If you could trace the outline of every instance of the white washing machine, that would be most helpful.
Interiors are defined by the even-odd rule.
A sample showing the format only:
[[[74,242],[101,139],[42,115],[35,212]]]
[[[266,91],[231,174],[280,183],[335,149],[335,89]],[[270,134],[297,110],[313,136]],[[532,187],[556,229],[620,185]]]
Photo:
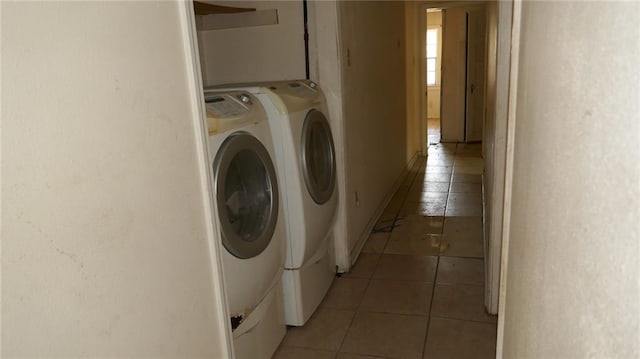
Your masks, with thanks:
[[[285,256],[285,228],[271,131],[265,110],[259,100],[251,94],[241,91],[205,93],[208,126],[210,162],[214,181],[212,190],[215,200],[218,226],[223,247],[223,271],[236,357],[240,359],[271,358],[286,333],[283,309],[282,275]]]
[[[315,83],[307,80],[297,80],[249,85],[238,85],[261,100],[268,114],[274,141],[280,182],[283,189],[283,198],[287,231],[287,253],[283,277],[286,325],[304,325],[323,299],[335,276],[335,262],[333,252],[333,226],[338,200],[336,185],[336,161],[332,132],[326,116],[328,112],[324,95]]]

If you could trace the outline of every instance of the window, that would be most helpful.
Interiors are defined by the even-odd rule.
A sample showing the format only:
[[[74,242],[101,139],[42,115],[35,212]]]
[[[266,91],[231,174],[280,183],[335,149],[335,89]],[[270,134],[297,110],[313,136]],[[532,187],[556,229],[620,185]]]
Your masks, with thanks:
[[[433,86],[437,85],[437,65],[438,35],[438,29],[428,29],[426,36],[426,58],[427,80],[427,86]]]

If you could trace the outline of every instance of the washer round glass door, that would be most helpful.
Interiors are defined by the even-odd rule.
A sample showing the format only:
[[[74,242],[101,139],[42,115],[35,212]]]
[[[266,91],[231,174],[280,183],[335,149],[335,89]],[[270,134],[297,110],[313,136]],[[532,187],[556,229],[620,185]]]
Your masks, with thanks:
[[[330,126],[326,118],[322,112],[316,110],[312,110],[307,113],[304,121],[302,130],[301,159],[302,168],[307,189],[314,201],[318,204],[323,204],[331,198],[335,187],[336,169],[334,147]]]
[[[213,167],[215,195],[221,227],[223,246],[233,255],[242,259],[247,259],[258,255],[267,248],[272,238],[276,225],[278,213],[278,192],[275,168],[267,150],[256,138],[247,133],[241,132],[230,135],[223,143],[218,151]]]

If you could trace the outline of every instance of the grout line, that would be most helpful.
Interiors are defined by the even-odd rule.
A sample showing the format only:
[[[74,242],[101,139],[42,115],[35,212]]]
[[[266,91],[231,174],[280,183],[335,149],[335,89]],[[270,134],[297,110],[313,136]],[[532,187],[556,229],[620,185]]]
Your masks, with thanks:
[[[431,323],[431,314],[433,310],[434,299],[436,292],[437,279],[440,261],[441,253],[442,243],[447,216],[446,214],[447,212],[448,203],[453,183],[453,175],[456,158],[457,144],[456,145],[456,149],[454,152],[454,159],[452,165],[452,171],[450,176],[449,185],[449,189],[447,193],[445,204],[445,208],[443,216],[442,230],[440,240],[440,245],[438,249],[437,261],[435,273],[432,288],[432,292],[427,323],[427,328],[423,342],[422,355],[424,357],[426,350],[427,343],[429,331]]]
[[[367,284],[365,288],[364,292],[357,306],[355,307],[353,316],[350,321],[347,327],[344,335],[338,347],[338,352],[337,350],[336,357],[340,353],[343,345],[357,315],[364,299],[373,279],[373,275],[374,275],[377,269],[381,256],[380,254],[376,261],[373,272],[369,278],[367,278]]]
[[[423,340],[422,353],[422,357],[424,357],[430,327],[431,321],[431,313],[433,309],[433,304],[435,296],[436,284],[439,265],[439,261],[440,257],[437,257],[436,267],[434,275],[434,278],[432,286],[432,290],[427,318],[427,325],[425,333]]]

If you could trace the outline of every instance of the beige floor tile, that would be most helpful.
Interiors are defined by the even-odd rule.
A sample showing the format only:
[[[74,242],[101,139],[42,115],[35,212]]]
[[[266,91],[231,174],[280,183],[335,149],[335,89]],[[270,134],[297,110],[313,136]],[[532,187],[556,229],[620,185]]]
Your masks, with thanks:
[[[423,255],[438,255],[439,251],[443,222],[443,217],[425,217],[416,215],[412,215],[398,220],[398,225],[391,234],[383,253],[390,254]]]
[[[355,317],[339,352],[387,357],[387,358],[410,359],[421,358],[427,324],[427,317],[362,312],[358,312]]]
[[[445,216],[483,216],[483,210],[481,204],[475,204],[473,205],[451,205],[446,207]]]
[[[412,215],[429,216],[445,216],[446,200],[429,200],[424,202],[406,201],[405,203],[398,213],[402,216]]]
[[[472,205],[476,204],[481,205],[482,203],[482,193],[472,193],[464,192],[462,193],[449,193],[447,200],[447,205]]]
[[[452,177],[452,181],[455,182],[476,183],[482,183],[482,176],[478,174],[456,173],[454,173]]]
[[[365,243],[362,250],[363,253],[383,253],[385,247],[390,236],[390,232],[379,232],[375,233],[371,233],[369,237]]]
[[[483,242],[472,240],[468,238],[463,238],[453,239],[449,236],[443,235],[441,239],[440,252],[440,256],[460,257],[477,258],[484,258],[484,253]]]
[[[478,321],[493,323],[497,322],[497,317],[489,315],[485,312],[484,303],[484,287],[477,285],[446,285],[436,284],[431,314],[432,317],[441,317],[454,319]]]
[[[428,315],[432,293],[432,283],[424,283],[408,281],[386,280],[372,280],[367,289],[359,309],[361,311],[381,312],[388,313],[416,315]]]
[[[392,234],[400,234],[412,237],[418,237],[425,234],[438,234],[442,233],[444,220],[444,217],[440,216],[405,215],[407,216],[399,216],[395,223],[395,227]]]
[[[362,252],[364,253],[360,253],[356,262],[348,273],[344,273],[342,277],[349,278],[371,278],[376,268],[376,266],[380,257],[380,254],[374,253],[366,253]]]
[[[336,358],[337,353],[333,351],[328,351],[309,349],[285,346],[281,346],[276,352],[273,357],[273,359],[299,359],[303,358],[308,359],[332,359]]]
[[[330,288],[320,306],[324,308],[352,310],[356,310],[360,304],[367,288],[370,280],[362,278],[336,278],[333,282]]]
[[[469,217],[449,217],[444,219],[444,225],[443,234],[448,235],[462,235],[471,236],[475,237],[482,236],[482,218],[478,216],[473,216]]]
[[[453,173],[454,176],[460,174],[478,175],[482,175],[484,171],[484,167],[482,166],[454,166]]]
[[[427,282],[433,282],[434,280],[437,261],[437,257],[431,256],[405,255],[401,255],[383,254],[380,258],[375,273],[374,271],[373,279],[386,279],[405,280]]]
[[[473,159],[477,158],[481,158],[482,154],[481,150],[465,150],[463,151],[456,151],[455,155],[457,159],[464,158],[473,158]]]
[[[433,201],[446,201],[448,197],[448,193],[438,192],[419,192],[421,193],[414,192],[410,192],[407,197],[407,201],[418,201],[422,202]]]
[[[484,254],[482,218],[478,216],[473,217],[447,217],[444,222],[443,235],[441,240],[440,255],[444,256],[467,257],[471,257],[482,258]]]
[[[353,354],[343,353],[338,353],[337,359],[379,359],[384,357],[375,356],[377,357],[375,357],[372,356]]]
[[[450,182],[451,178],[451,174],[449,173],[440,173],[426,172],[424,177],[423,182]]]
[[[455,155],[455,148],[454,150],[450,150],[443,147],[441,142],[438,144],[430,145],[427,151],[428,154],[426,158],[430,155],[434,154],[435,153],[445,153],[453,155]]]
[[[451,188],[450,192],[453,193],[469,192],[478,194],[478,193],[482,194],[482,188],[480,183],[471,183],[459,182],[455,182],[451,184]]]
[[[441,182],[423,182],[425,183],[414,184],[411,189],[410,193],[415,190],[419,188],[420,193],[421,192],[436,192],[447,193],[449,190],[449,183]]]
[[[436,281],[437,284],[459,284],[484,285],[484,260],[480,259],[472,258],[444,257],[440,257],[438,267]]]
[[[449,166],[428,166],[430,167],[426,167],[425,172],[428,173],[442,173],[451,174],[453,170],[453,167]]]
[[[394,232],[387,243],[384,252],[386,254],[416,255],[435,256],[439,255],[441,240],[441,235],[433,234],[428,234],[417,237],[407,237]]]
[[[453,158],[445,158],[447,159],[439,158],[428,158],[426,164],[427,167],[434,166],[453,166],[454,160]]]
[[[448,151],[452,153],[454,153],[458,144],[451,142],[443,142],[445,143],[441,143],[435,146],[434,147],[439,149]]]
[[[316,349],[337,351],[350,325],[354,315],[354,311],[323,308],[318,308],[306,324],[301,327],[289,327],[286,335],[283,341],[283,345]]]
[[[428,154],[430,155],[427,158],[427,166],[430,162],[437,161],[455,161],[455,155],[453,154],[441,151],[435,151]]]
[[[456,149],[456,155],[460,155],[467,154],[471,155],[480,156],[481,154],[482,148],[482,144],[480,143],[458,143]]]
[[[425,348],[424,359],[467,359],[489,359],[495,358],[496,332],[496,325],[494,324],[473,322],[439,318],[432,318],[430,322],[428,334]]]
[[[456,152],[456,155],[454,165],[457,166],[483,166],[484,162],[482,158],[477,157],[479,158],[460,157]]]

